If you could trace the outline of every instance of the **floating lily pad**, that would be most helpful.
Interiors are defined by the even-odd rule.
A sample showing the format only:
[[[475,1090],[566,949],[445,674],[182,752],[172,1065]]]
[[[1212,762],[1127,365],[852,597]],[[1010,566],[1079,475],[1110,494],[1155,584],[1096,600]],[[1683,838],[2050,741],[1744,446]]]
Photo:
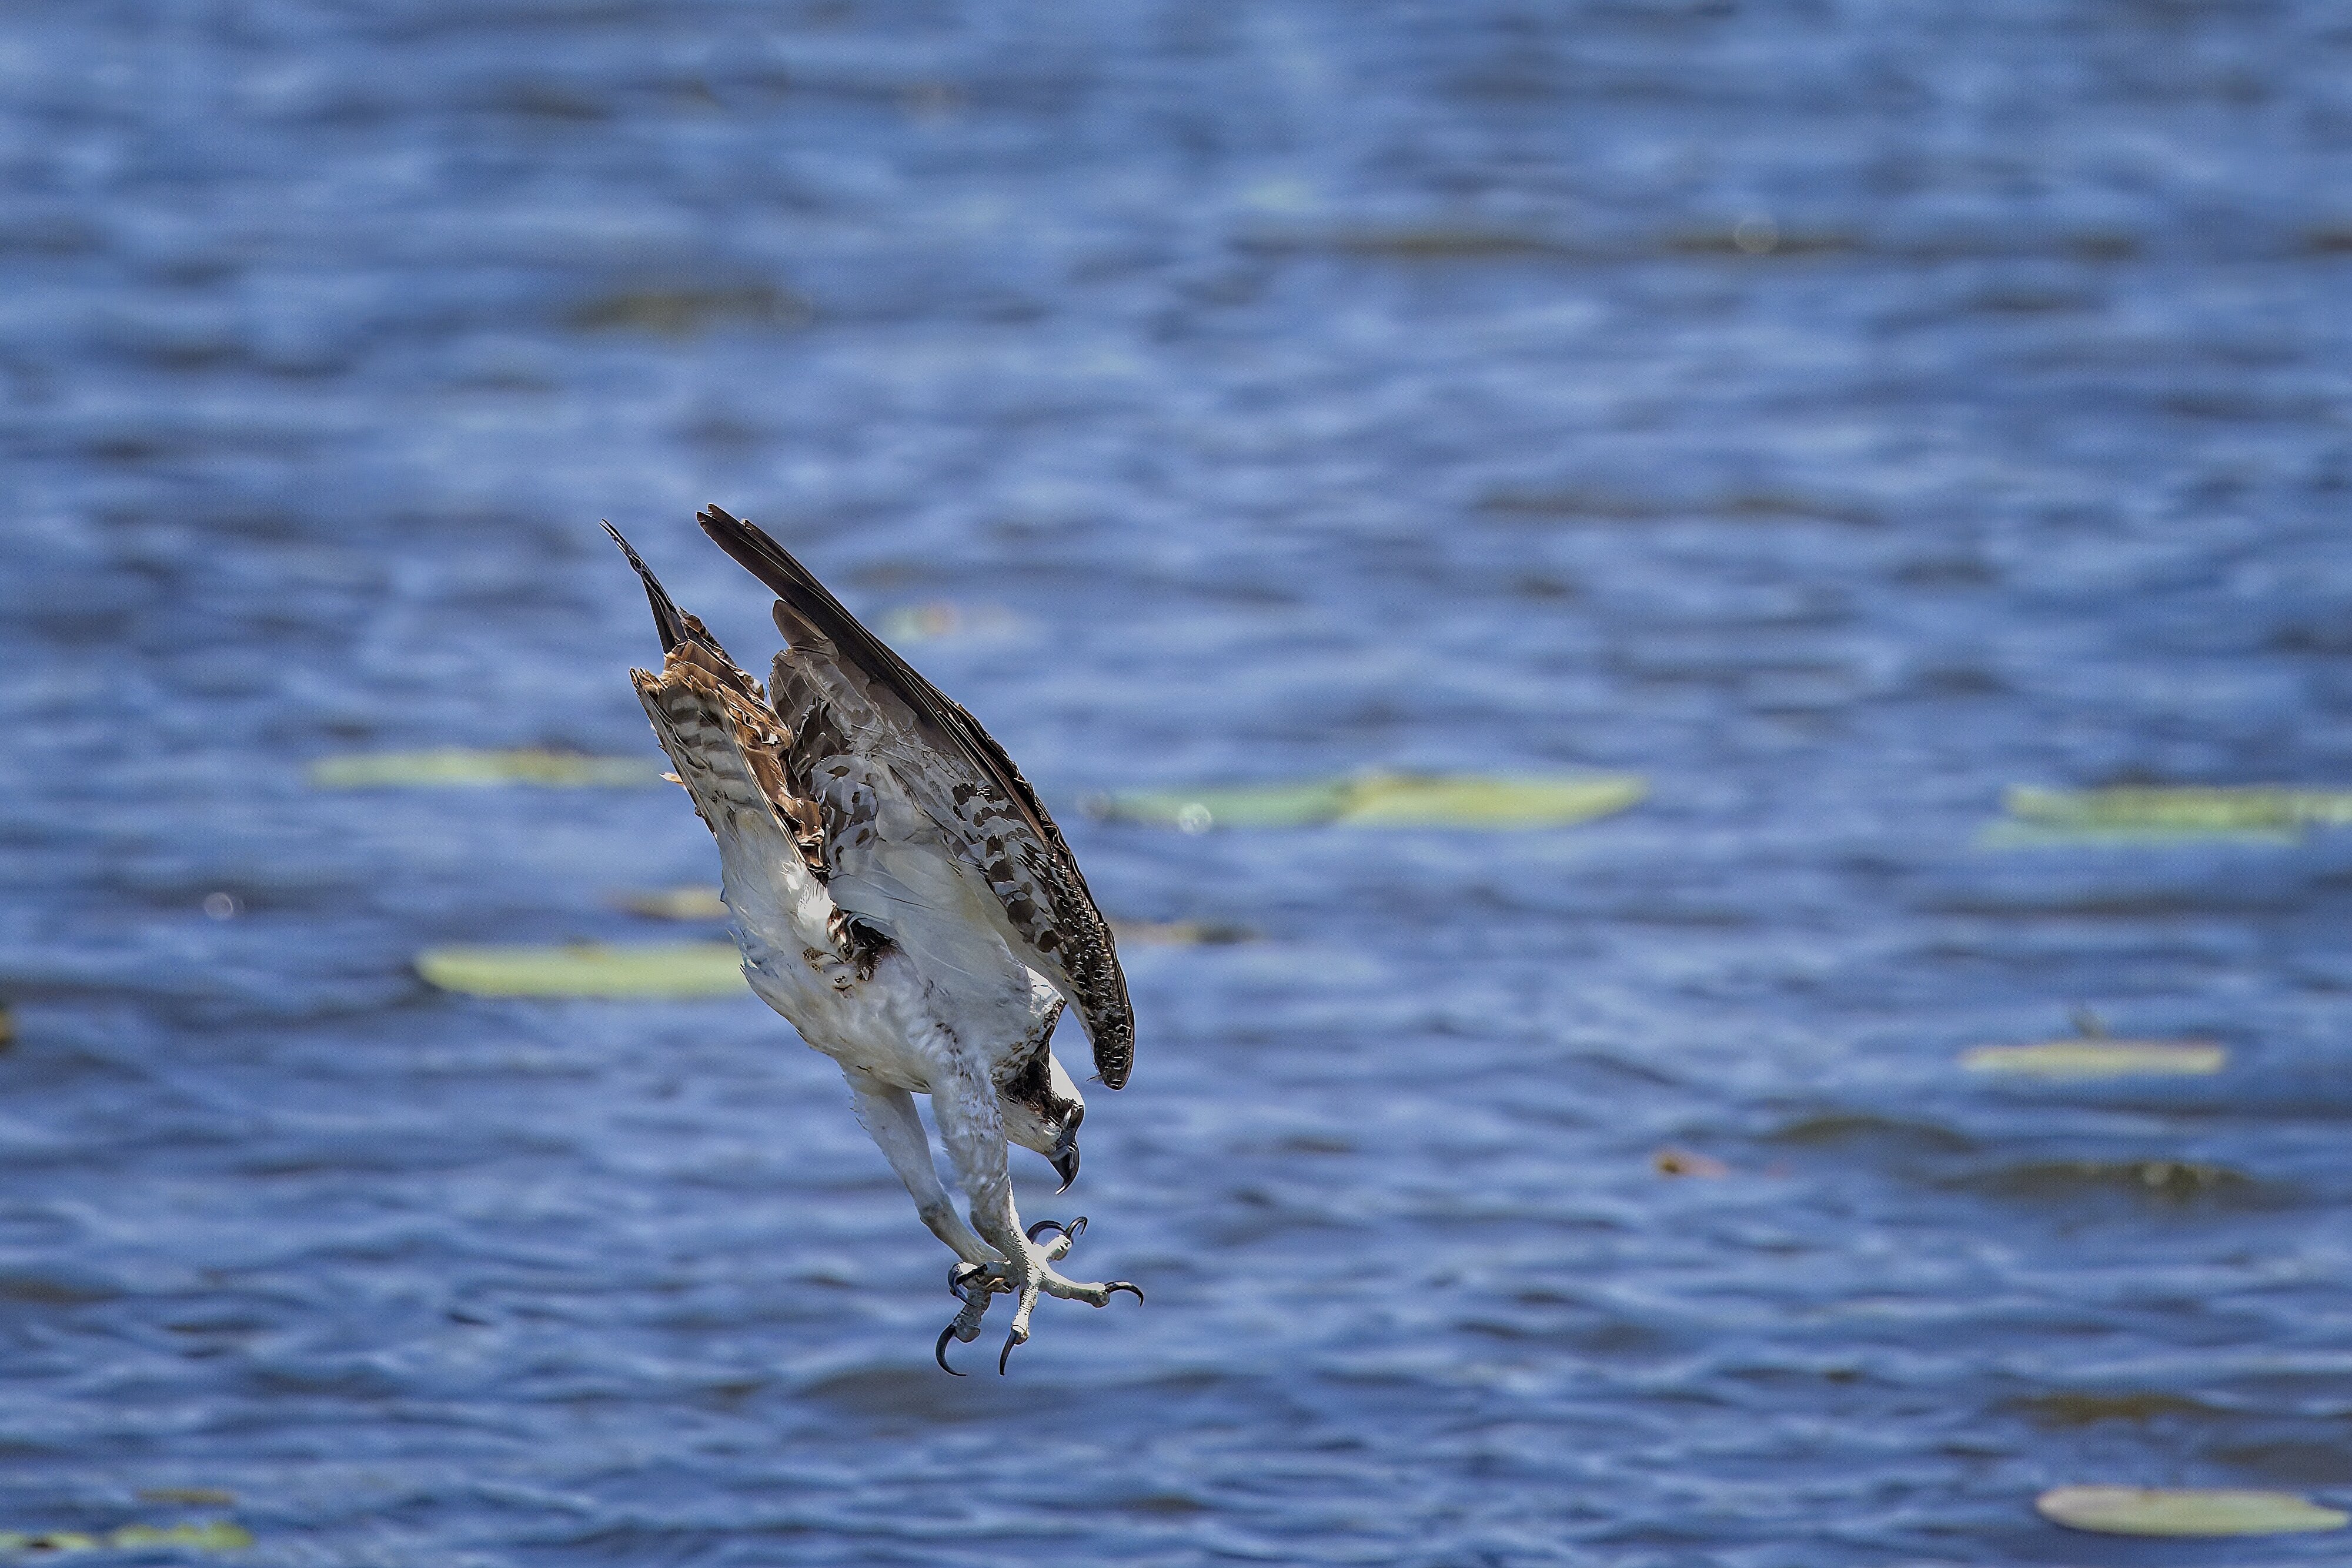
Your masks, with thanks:
[[[226,1521],[214,1521],[203,1524],[183,1524],[163,1528],[138,1525],[126,1526],[113,1531],[108,1539],[118,1547],[164,1545],[175,1545],[210,1551],[233,1551],[252,1547],[255,1538],[242,1527]]]
[[[1127,793],[1097,799],[1091,808],[1104,817],[1204,832],[1217,827],[1278,828],[1326,825],[1469,828],[1489,830],[1531,829],[1578,823],[1622,811],[1644,798],[1646,782],[1631,775],[1558,779],[1369,774],[1337,779],[1225,789]]]
[[[2068,1486],[2045,1491],[2035,1500],[2038,1512],[2053,1522],[2076,1530],[2116,1534],[2180,1537],[2242,1536],[2326,1531],[2343,1528],[2352,1517],[2291,1493],[2241,1490],[2165,1490],[2109,1486]]]
[[[91,1551],[109,1546],[119,1548],[176,1546],[205,1551],[238,1551],[254,1545],[254,1537],[242,1527],[223,1521],[200,1524],[183,1524],[167,1527],[128,1525],[103,1535],[67,1531],[30,1533],[0,1531],[0,1552],[49,1553]]]
[[[520,784],[553,788],[636,788],[659,783],[663,770],[650,758],[591,755],[541,749],[479,750],[443,747],[416,751],[344,755],[318,759],[310,766],[308,779],[314,787],[333,789],[474,788]]]
[[[902,645],[960,638],[998,637],[1019,632],[1023,624],[1019,618],[1003,606],[988,604],[962,605],[949,601],[935,601],[902,606],[884,612],[880,631],[892,644]]]
[[[629,890],[612,894],[612,903],[628,912],[651,918],[692,922],[724,921],[731,915],[724,903],[718,886],[691,884],[667,888]]]
[[[1985,842],[1999,848],[2073,842],[2170,841],[2207,838],[2292,841],[2310,827],[2352,825],[2352,791],[2309,790],[2271,787],[2178,787],[2132,786],[2074,791],[2023,788],[2010,789],[2004,802],[2009,820],[1987,831]]]
[[[2222,1071],[2228,1060],[2227,1049],[2211,1043],[2095,1039],[2080,1039],[2026,1045],[1978,1047],[1963,1052],[1959,1062],[1969,1071],[2056,1079],[2086,1079],[2158,1075],[2210,1075]]]
[[[731,943],[682,943],[633,946],[582,944],[552,946],[492,946],[436,947],[418,954],[415,966],[423,979],[443,989],[473,996],[508,998],[694,998],[739,995],[745,988],[738,951]]]

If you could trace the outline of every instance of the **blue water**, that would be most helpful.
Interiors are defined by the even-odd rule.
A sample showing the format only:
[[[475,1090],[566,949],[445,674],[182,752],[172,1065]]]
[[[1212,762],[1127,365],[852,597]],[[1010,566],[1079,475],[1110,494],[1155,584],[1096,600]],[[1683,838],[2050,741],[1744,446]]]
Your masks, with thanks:
[[[1507,5],[655,5],[646,0],[19,5],[0,25],[0,980],[17,1033],[0,1062],[0,1530],[235,1518],[257,1564],[2226,1564],[2343,1562],[2343,1535],[2234,1545],[2069,1536],[2033,1516],[2035,1492],[2061,1482],[2273,1486],[2351,1501],[2352,840],[1984,850],[2006,786],[2352,780],[2352,16],[2323,0]],[[836,1075],[759,1004],[492,1003],[430,992],[408,966],[431,943],[675,937],[610,905],[615,889],[711,881],[715,853],[674,790],[317,793],[302,769],[323,754],[460,744],[653,754],[625,671],[656,651],[637,587],[594,527],[611,517],[739,652],[763,645],[764,599],[688,521],[709,500],[766,523],[863,613],[948,602],[985,632],[908,644],[1038,781],[1114,916],[1240,924],[1256,942],[1127,948],[1140,1039],[1133,1086],[1095,1097],[1076,1192],[1023,1164],[1026,1212],[1092,1217],[1073,1267],[1144,1282],[1149,1307],[1047,1304],[1008,1379],[932,1369],[946,1260],[852,1118]],[[1646,775],[1637,811],[1560,833],[1168,832],[1085,819],[1089,792],[1372,768]],[[1955,1066],[1961,1049],[2064,1036],[2083,1007],[2121,1034],[2225,1043],[2219,1078],[2006,1086]],[[1721,1179],[1659,1176],[1665,1146],[1724,1162]],[[140,1502],[155,1487],[226,1488],[234,1507]]]

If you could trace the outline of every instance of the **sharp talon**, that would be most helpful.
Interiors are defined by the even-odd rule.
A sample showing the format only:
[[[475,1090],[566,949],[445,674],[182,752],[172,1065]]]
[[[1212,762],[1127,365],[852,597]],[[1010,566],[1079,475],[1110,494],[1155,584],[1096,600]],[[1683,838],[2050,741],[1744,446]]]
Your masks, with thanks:
[[[965,1376],[950,1364],[946,1355],[946,1348],[954,1333],[955,1324],[951,1324],[942,1331],[935,1345],[935,1359],[941,1369],[951,1375]]]
[[[1022,1334],[1017,1330],[1008,1333],[1008,1337],[1000,1355],[1000,1375],[1005,1375],[1009,1357],[1014,1348],[1024,1342],[1026,1336]]]
[[[1074,1240],[1083,1234],[1088,1223],[1087,1217],[1081,1215],[1075,1219],[1067,1229],[1066,1234]]]
[[[1025,1234],[1030,1241],[1034,1243],[1042,1232],[1048,1230],[1075,1237],[1083,1227],[1085,1222],[1081,1218],[1075,1228],[1053,1219],[1042,1219],[1027,1227]]]
[[[1066,1192],[1075,1181],[1080,1167],[1080,1155],[1076,1141],[1077,1129],[1084,1117],[1083,1107],[1075,1110],[1057,1135],[1049,1159],[1062,1181],[1057,1192]]]
[[[974,1277],[986,1272],[981,1266],[961,1261],[950,1266],[949,1277],[949,1290],[958,1300],[968,1304],[971,1299],[967,1288],[969,1281]]]
[[[1123,1291],[1135,1294],[1139,1303],[1143,1302],[1145,1299],[1143,1291],[1132,1282],[1122,1281],[1108,1282],[1106,1288],[1106,1305],[1109,1294]]]

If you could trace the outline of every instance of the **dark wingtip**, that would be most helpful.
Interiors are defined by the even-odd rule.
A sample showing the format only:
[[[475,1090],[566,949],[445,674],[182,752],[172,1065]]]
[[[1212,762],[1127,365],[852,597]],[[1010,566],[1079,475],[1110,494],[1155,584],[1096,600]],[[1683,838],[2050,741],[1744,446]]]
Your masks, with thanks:
[[[790,580],[805,574],[774,540],[755,525],[739,518],[715,504],[709,504],[697,513],[697,522],[708,537],[730,557],[783,598],[799,586]]]
[[[719,548],[782,598],[796,599],[813,590],[819,596],[825,592],[772,538],[756,525],[739,518],[715,504],[709,504],[697,514],[698,525]]]
[[[733,559],[778,595],[773,612],[776,627],[789,647],[798,650],[835,647],[839,635],[871,637],[805,568],[762,529],[711,503],[698,513],[697,519],[706,535]],[[876,645],[886,658],[896,658],[876,640]]]
[[[639,577],[646,593],[665,654],[676,648],[688,636],[683,616],[654,574],[622,534],[607,519],[601,523],[604,530],[623,551],[627,561]]]
[[[726,549],[729,538],[742,539],[751,528],[714,503],[707,505],[697,513],[697,522],[708,535]]]

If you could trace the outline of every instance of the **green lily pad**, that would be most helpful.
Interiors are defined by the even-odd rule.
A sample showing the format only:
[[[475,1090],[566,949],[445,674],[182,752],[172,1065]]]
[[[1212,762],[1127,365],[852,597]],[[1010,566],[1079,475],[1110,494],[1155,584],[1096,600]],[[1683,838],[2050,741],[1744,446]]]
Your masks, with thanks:
[[[2008,820],[1988,831],[1984,841],[1996,848],[2074,842],[2172,841],[2204,838],[2292,841],[2311,827],[2352,825],[2352,791],[2311,790],[2272,787],[2179,787],[2133,786],[2071,791],[2016,787],[2004,800]]]
[[[167,1527],[132,1525],[115,1530],[108,1539],[117,1547],[164,1545],[177,1545],[209,1551],[233,1551],[252,1547],[255,1538],[242,1527],[226,1521],[214,1521],[202,1524],[183,1524]]]
[[[661,782],[662,769],[650,758],[588,755],[534,748],[491,750],[443,747],[416,751],[343,755],[316,759],[307,771],[313,787],[331,789],[477,788],[520,784],[552,788],[635,788]]]
[[[166,1527],[127,1524],[103,1536],[67,1531],[35,1533],[0,1531],[0,1552],[51,1553],[93,1551],[104,1547],[129,1548],[156,1546],[179,1546],[206,1551],[234,1551],[252,1547],[255,1538],[242,1527],[224,1521],[199,1524],[183,1524]]]
[[[881,620],[881,632],[893,645],[915,644],[949,639],[998,637],[1022,630],[1020,619],[1003,606],[990,604],[962,605],[949,601],[932,601],[928,603],[903,606],[886,612]]]
[[[1971,1071],[2072,1080],[2157,1075],[2210,1075],[2222,1071],[2228,1060],[2226,1048],[2207,1042],[2176,1042],[2103,1039],[2079,1039],[2025,1045],[1977,1047],[1962,1053],[1960,1064]]]
[[[2076,1530],[2115,1534],[2179,1537],[2242,1536],[2326,1531],[2343,1528],[2352,1517],[2291,1493],[2242,1490],[2166,1490],[2108,1486],[2067,1486],[2046,1490],[2036,1500],[2036,1510],[2051,1521]]]
[[[696,998],[738,995],[745,988],[738,949],[730,942],[619,946],[583,944],[550,946],[444,946],[419,953],[415,963],[419,976],[438,988],[472,996],[505,998]]]
[[[1217,827],[1278,828],[1328,825],[1525,830],[1580,823],[1626,810],[1645,797],[1647,784],[1637,777],[1528,778],[1374,774],[1323,781],[1306,781],[1252,787],[1117,794],[1091,802],[1098,816],[1202,832]]]
[[[667,888],[627,890],[612,895],[612,902],[620,908],[646,917],[687,922],[724,921],[730,915],[718,887],[706,884],[690,884]]]

